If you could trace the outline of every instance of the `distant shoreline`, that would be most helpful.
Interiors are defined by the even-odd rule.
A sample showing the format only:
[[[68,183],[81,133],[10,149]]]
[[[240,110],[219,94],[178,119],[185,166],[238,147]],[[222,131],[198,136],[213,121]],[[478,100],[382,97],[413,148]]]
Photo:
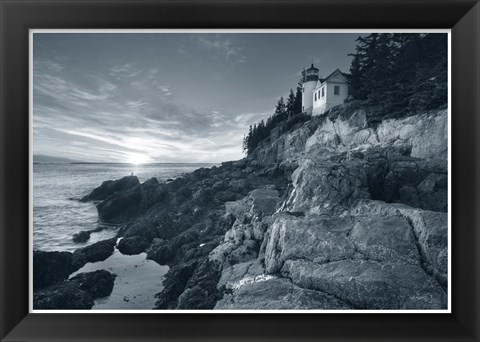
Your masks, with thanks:
[[[221,165],[222,162],[214,163],[216,162],[194,162],[190,163],[182,162],[169,162],[149,163],[135,164],[127,163],[105,162],[33,162],[33,164],[72,164],[79,165],[77,164],[98,165],[129,165],[133,166],[150,165]]]

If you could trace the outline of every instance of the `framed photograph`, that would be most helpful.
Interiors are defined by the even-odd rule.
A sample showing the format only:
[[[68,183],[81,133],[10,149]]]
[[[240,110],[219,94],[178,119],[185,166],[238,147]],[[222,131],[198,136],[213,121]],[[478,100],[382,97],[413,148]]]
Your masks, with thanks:
[[[393,2],[210,2],[129,1],[1,2],[2,19],[1,272],[1,340],[275,340],[479,340],[478,204],[479,34],[480,6],[475,0],[456,3],[432,1],[405,4]]]

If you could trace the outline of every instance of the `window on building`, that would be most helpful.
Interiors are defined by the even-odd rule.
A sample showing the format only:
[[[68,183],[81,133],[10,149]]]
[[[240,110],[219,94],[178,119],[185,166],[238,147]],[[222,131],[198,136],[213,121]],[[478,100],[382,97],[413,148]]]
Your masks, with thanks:
[[[334,95],[340,95],[340,86],[336,85],[335,87],[334,85]]]
[[[317,93],[315,91],[315,101],[317,101]]]
[[[321,90],[322,96],[323,98],[325,95],[325,90],[324,86]]]
[[[304,93],[304,88],[302,88],[302,93]]]

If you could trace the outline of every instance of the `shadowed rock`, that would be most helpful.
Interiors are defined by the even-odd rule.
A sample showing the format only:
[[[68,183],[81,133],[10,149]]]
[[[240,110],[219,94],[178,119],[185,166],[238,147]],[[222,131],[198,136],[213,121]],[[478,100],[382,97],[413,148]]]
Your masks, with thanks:
[[[81,273],[72,278],[67,281],[63,281],[43,289],[35,291],[33,295],[33,305],[34,309],[91,309],[94,304],[93,299],[104,297],[110,295],[113,288],[115,276],[105,270],[99,270],[93,272],[85,273]]]
[[[170,268],[167,274],[163,284],[164,288],[157,296],[158,299],[155,305],[155,309],[176,309],[178,302],[178,298],[184,291],[188,281],[194,272],[196,267],[196,263],[191,263],[187,264],[183,264]]]
[[[141,236],[131,236],[133,237],[128,237],[121,239],[117,246],[117,248],[122,254],[127,255],[134,255],[139,254],[145,251],[150,245],[150,244],[147,240],[147,239]]]
[[[78,255],[74,255],[69,252],[59,252],[55,251],[51,252],[39,251],[34,251],[33,256],[33,288],[36,289],[44,288],[51,285],[64,280],[68,278],[69,275],[83,266],[86,262],[84,256]]]
[[[141,184],[127,190],[114,192],[101,202],[97,204],[97,209],[100,219],[105,222],[118,223],[126,221],[132,217],[136,216],[138,213],[143,195]]]
[[[76,243],[83,243],[89,240],[90,238],[90,234],[92,234],[88,231],[81,231],[78,233],[74,234],[72,240]]]
[[[127,176],[117,180],[113,181],[113,180],[104,181],[100,186],[96,188],[89,194],[85,196],[81,199],[82,202],[102,200],[104,200],[109,196],[118,191],[125,191],[134,187],[140,184],[139,179],[135,176]]]
[[[104,240],[82,248],[75,251],[73,256],[82,257],[85,259],[85,262],[95,262],[102,261],[108,258],[113,253],[117,238],[111,238],[113,239]]]
[[[81,273],[71,278],[68,282],[73,284],[82,290],[90,294],[93,299],[104,297],[110,295],[113,289],[115,276],[109,272],[105,270],[97,270],[97,271],[86,273]]]
[[[63,283],[56,284],[50,287],[34,292],[33,299],[33,308],[38,310],[47,309],[62,309],[66,310],[71,309],[91,309],[94,304],[93,298],[88,292],[81,289],[73,283],[67,282],[61,282]]]

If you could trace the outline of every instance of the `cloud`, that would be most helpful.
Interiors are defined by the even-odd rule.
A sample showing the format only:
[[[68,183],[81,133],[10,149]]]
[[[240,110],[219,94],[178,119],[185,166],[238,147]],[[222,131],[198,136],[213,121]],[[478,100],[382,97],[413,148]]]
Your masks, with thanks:
[[[203,35],[196,36],[197,42],[202,46],[209,50],[213,50],[217,52],[221,55],[225,57],[226,60],[228,60],[232,57],[237,55],[241,49],[241,48],[234,46],[231,40],[227,38],[224,38],[220,35],[215,35],[211,37]]]
[[[67,68],[61,69],[39,64],[34,74],[34,153],[68,158],[83,161],[110,162],[126,162],[136,160],[152,162],[215,162],[238,159],[242,157],[241,147],[243,135],[247,130],[250,123],[264,114],[247,113],[233,118],[219,110],[213,109],[192,108],[176,101],[173,95],[172,87],[162,82],[158,70],[134,68],[133,64],[123,63],[99,72],[83,75]],[[214,44],[212,49],[232,49],[229,44],[218,43],[218,47]],[[232,52],[224,51],[225,58],[232,58]]]
[[[110,75],[115,78],[118,79],[124,79],[133,78],[139,75],[142,71],[142,70],[136,68],[130,63],[123,63],[125,64],[118,65],[114,65],[110,70]]]
[[[272,111],[256,113],[257,112],[243,113],[242,113],[238,115],[233,118],[233,121],[237,127],[241,127],[242,128],[247,127],[252,124],[260,122],[262,120],[266,120],[271,114],[272,116],[273,109]]]
[[[245,63],[247,58],[244,54],[241,54],[244,48],[239,45],[236,37],[232,35],[220,34],[191,34],[188,38],[184,38],[177,50],[180,54],[187,54],[195,52],[191,49],[199,50],[209,55],[212,59],[224,61],[236,64]]]

